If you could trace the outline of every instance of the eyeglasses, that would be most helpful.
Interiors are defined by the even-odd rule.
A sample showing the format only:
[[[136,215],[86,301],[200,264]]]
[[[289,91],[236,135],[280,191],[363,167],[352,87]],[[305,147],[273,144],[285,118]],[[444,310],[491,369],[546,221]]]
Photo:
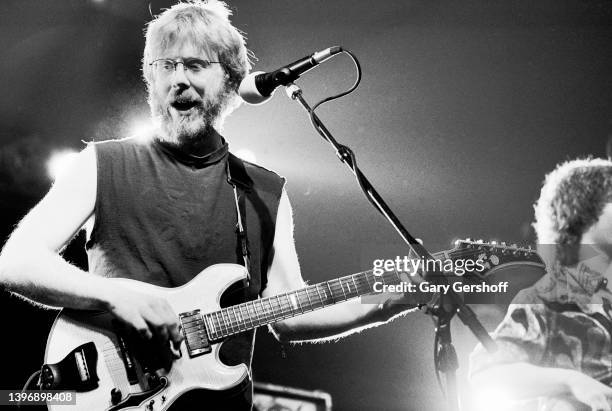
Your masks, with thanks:
[[[174,59],[168,58],[162,58],[153,61],[148,65],[155,66],[159,73],[163,75],[169,75],[174,73],[178,64],[182,64],[185,69],[190,73],[194,75],[200,74],[213,64],[222,64],[221,62],[204,60],[197,58]]]

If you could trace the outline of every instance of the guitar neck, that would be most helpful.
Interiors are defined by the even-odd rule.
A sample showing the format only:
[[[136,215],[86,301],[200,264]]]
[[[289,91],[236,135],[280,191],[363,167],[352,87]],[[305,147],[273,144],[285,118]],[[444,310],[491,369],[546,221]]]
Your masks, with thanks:
[[[396,271],[386,271],[381,275],[376,275],[370,270],[307,286],[307,287],[275,296],[254,300],[203,315],[208,330],[210,339],[217,340],[239,333],[333,305],[368,294],[373,293],[373,284],[377,282],[385,284],[396,284],[401,282],[400,274]],[[446,252],[441,252],[432,255],[437,259],[446,256]]]

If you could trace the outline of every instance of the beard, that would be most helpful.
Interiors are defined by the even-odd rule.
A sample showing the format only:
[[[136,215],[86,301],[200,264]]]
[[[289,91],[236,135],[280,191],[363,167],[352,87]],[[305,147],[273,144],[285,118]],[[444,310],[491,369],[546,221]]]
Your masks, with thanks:
[[[222,122],[223,115],[228,101],[228,92],[225,91],[213,98],[207,98],[203,100],[196,100],[188,97],[177,95],[168,96],[163,102],[154,95],[150,95],[150,105],[153,118],[155,122],[162,134],[162,139],[167,142],[180,146],[198,143],[214,129],[218,127]],[[176,102],[187,104],[194,104],[189,111],[179,111],[173,106]]]

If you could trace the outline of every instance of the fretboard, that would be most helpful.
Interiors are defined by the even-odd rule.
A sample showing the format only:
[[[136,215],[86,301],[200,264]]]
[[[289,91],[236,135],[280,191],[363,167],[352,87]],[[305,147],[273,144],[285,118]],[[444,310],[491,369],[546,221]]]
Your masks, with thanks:
[[[373,293],[373,283],[378,282],[387,285],[401,283],[400,274],[396,271],[387,271],[380,275],[376,275],[370,270],[319,283],[297,290],[274,296],[251,301],[203,315],[210,340],[219,340],[231,335],[239,333],[313,311],[368,294]],[[437,253],[432,256],[438,258],[445,257],[445,253]]]

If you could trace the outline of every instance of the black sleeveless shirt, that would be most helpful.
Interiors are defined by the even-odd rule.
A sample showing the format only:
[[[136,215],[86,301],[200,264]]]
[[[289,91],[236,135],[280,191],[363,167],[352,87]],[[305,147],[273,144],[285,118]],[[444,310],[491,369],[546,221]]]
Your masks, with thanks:
[[[199,158],[188,156],[155,140],[143,143],[135,139],[124,139],[95,143],[97,163],[97,192],[95,208],[95,223],[87,243],[90,272],[107,277],[130,278],[165,287],[175,287],[185,284],[208,266],[219,263],[233,263],[244,265],[236,231],[237,216],[233,190],[227,179],[228,145],[224,142],[222,147],[206,156]],[[221,305],[228,306],[256,298],[266,286],[267,269],[271,261],[277,210],[285,179],[268,170],[232,157],[232,164],[238,164],[238,171],[232,170],[232,179],[238,183],[241,208],[248,239],[251,281],[249,287],[239,284],[223,296]],[[223,344],[220,358],[228,365],[244,363],[250,367],[255,332],[237,335]]]

